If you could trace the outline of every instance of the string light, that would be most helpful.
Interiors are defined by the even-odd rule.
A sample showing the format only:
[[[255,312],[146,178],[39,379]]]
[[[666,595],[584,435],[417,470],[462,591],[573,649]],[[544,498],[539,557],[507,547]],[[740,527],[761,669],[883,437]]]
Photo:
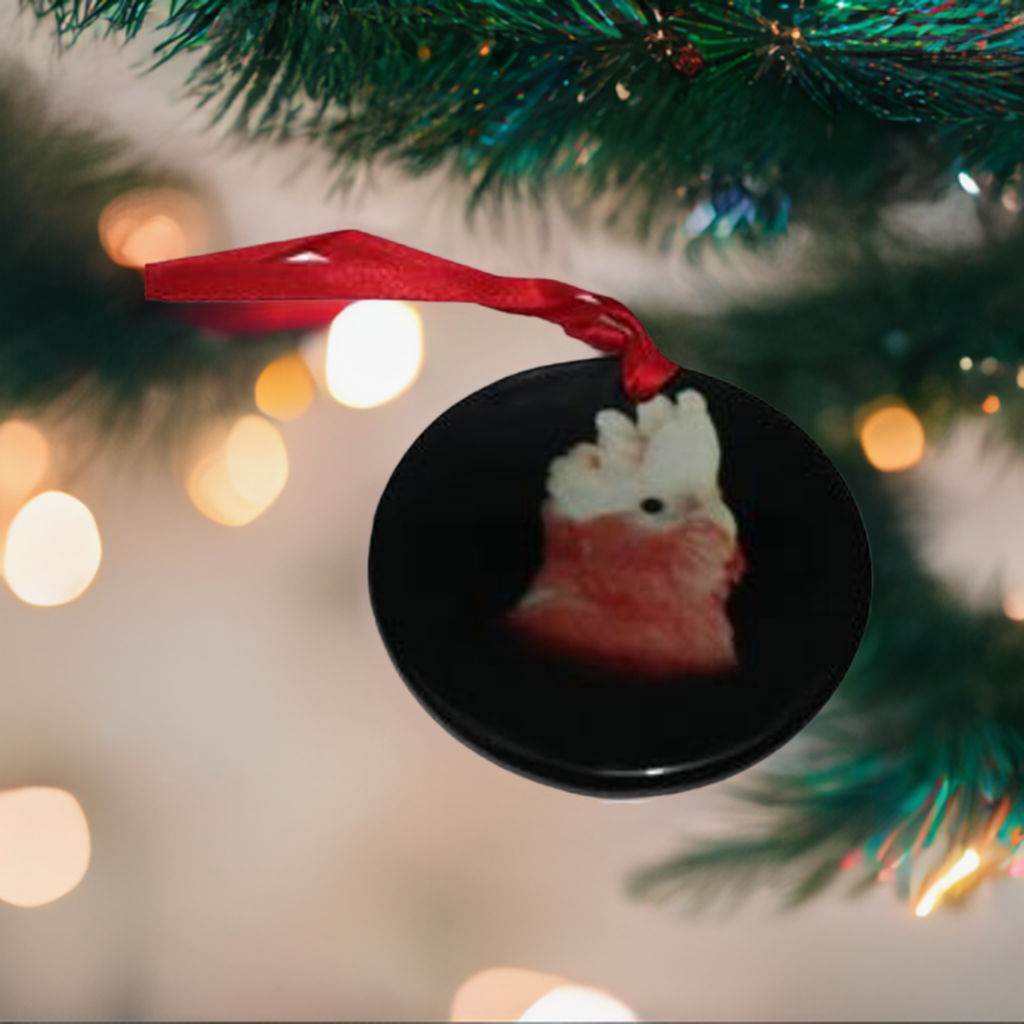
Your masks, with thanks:
[[[315,384],[309,369],[300,355],[289,354],[276,359],[263,369],[255,385],[255,402],[260,411],[276,419],[286,421],[300,416],[310,405],[315,393]]]
[[[943,876],[938,879],[928,890],[917,906],[915,912],[917,917],[924,917],[931,913],[941,896],[954,885],[975,871],[980,865],[980,856],[972,849],[968,849],[957,863]]]
[[[168,189],[138,189],[125,193],[108,204],[101,214],[99,221],[100,240],[108,256],[119,265],[140,268],[149,263],[184,257],[199,251],[206,243],[208,232],[204,208],[197,199],[180,190]]]
[[[77,886],[87,872],[91,851],[89,829],[83,810],[74,796],[63,790],[47,787],[27,787],[0,793],[0,900],[24,908],[41,906],[65,895]]]
[[[205,432],[195,447],[191,463],[186,475],[186,489],[195,507],[208,518],[222,525],[238,527],[252,522],[266,511],[281,493],[287,481],[289,465],[286,446],[278,428],[261,416],[252,415],[241,418],[229,427],[221,425]]]
[[[3,572],[11,589],[22,601],[35,606],[52,607],[73,601],[89,587],[98,572],[102,555],[100,535],[93,515],[83,503],[70,495],[56,491],[48,491],[35,497],[21,508],[10,524],[4,549]]]
[[[0,503],[11,504],[19,503],[37,487],[49,468],[51,456],[50,444],[44,434],[33,425],[19,420],[10,420],[0,425]]]
[[[885,472],[901,471],[910,468],[922,459],[925,447],[925,433],[919,419],[910,409],[900,405],[890,405],[875,410],[865,420],[860,431],[861,444],[867,459],[875,468]]]
[[[329,393],[341,404],[355,408],[370,408],[386,403],[406,390],[419,375],[423,360],[423,339],[422,324],[417,310],[405,302],[371,300],[356,302],[344,309],[333,321],[329,330],[326,360],[326,376]]]

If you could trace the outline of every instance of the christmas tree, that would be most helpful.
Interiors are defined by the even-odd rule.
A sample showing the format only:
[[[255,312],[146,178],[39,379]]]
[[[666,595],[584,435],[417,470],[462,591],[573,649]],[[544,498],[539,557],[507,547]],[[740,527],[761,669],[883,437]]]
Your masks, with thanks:
[[[644,895],[701,894],[781,878],[792,901],[812,896],[845,872],[857,888],[889,878],[922,916],[943,898],[967,894],[983,877],[1024,872],[1024,687],[1019,674],[1024,640],[1007,590],[1006,609],[966,609],[931,576],[909,539],[892,478],[966,416],[981,418],[1016,441],[1024,418],[1024,303],[1019,288],[1024,38],[1024,7],[1015,2],[769,2],[708,0],[662,8],[646,0],[571,0],[507,4],[490,0],[286,2],[272,4],[178,0],[156,13],[147,0],[37,0],[30,6],[69,43],[93,27],[135,36],[149,17],[162,18],[154,61],[199,51],[190,81],[195,100],[250,137],[315,139],[333,153],[341,180],[369,161],[393,161],[414,174],[441,167],[472,182],[474,205],[554,193],[584,216],[603,216],[700,260],[709,250],[754,246],[771,262],[777,240],[788,232],[807,239],[810,282],[775,296],[747,299],[712,317],[643,317],[659,346],[681,364],[727,378],[774,403],[814,436],[840,467],[861,507],[872,542],[876,586],[871,621],[855,665],[794,766],[766,774],[746,794],[758,821],[744,836],[692,850],[635,878]],[[975,198],[978,239],[951,247],[908,240],[892,227],[895,204],[937,199],[955,188]],[[179,324],[160,343],[161,360],[130,365],[128,348],[97,360],[94,375],[113,404],[164,377],[168,366],[192,351]],[[25,352],[4,340],[10,405],[51,400],[65,375],[56,364],[34,376]]]

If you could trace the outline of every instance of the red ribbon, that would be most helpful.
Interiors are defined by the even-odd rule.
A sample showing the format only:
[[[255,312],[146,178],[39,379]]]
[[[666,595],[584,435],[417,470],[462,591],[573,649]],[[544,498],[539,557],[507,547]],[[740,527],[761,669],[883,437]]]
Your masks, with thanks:
[[[558,324],[568,334],[600,350],[621,355],[623,386],[632,401],[646,400],[661,391],[681,370],[660,352],[634,314],[619,301],[552,280],[496,276],[358,231],[343,231],[152,264],[145,267],[146,298],[174,302],[240,302],[294,300],[345,300],[390,299],[417,301],[470,302],[505,312],[533,316]]]
[[[280,331],[302,331],[315,329],[330,323],[351,302],[336,300],[299,300],[293,301],[219,302],[183,303],[171,312],[175,317],[210,332],[228,337],[257,336]]]

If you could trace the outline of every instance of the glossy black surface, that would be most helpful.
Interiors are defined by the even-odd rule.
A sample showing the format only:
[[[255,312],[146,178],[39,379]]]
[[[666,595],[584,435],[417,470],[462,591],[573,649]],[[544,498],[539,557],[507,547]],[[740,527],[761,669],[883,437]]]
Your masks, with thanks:
[[[809,437],[772,407],[726,382],[688,371],[668,393],[692,387],[704,394],[722,445],[721,491],[736,517],[749,568],[728,603],[742,669],[734,676],[652,684],[604,680],[570,664],[531,655],[501,625],[502,617],[521,597],[542,560],[541,507],[549,461],[579,441],[594,440],[594,414],[604,407],[633,408],[622,393],[616,358],[555,365],[507,378],[465,399],[434,422],[408,451],[386,487],[375,517],[369,565],[371,599],[382,637],[397,669],[419,700],[457,738],[509,769],[562,788],[596,795],[625,797],[676,791],[712,782],[746,768],[792,738],[831,696],[854,656],[869,610],[871,575],[868,541],[856,506],[837,470]]]

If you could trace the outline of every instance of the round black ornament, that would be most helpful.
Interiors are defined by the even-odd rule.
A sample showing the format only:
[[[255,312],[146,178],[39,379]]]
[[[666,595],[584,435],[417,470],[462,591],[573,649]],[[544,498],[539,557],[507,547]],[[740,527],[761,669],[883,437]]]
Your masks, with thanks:
[[[792,738],[825,705],[850,665],[867,621],[872,580],[868,542],[857,507],[838,471],[811,438],[775,409],[734,385],[689,371],[649,402],[631,403],[623,393],[618,359],[594,359],[545,367],[508,377],[466,398],[435,421],[415,442],[392,475],[376,512],[369,556],[370,595],[379,630],[397,670],[426,709],[453,735],[483,755],[530,778],[576,792],[622,798],[683,790],[722,779],[755,763]]]
[[[424,706],[456,737],[490,758],[533,779],[581,793],[623,797],[680,790],[715,781],[751,765],[793,737],[827,701],[851,662],[867,620],[871,577],[868,544],[857,508],[838,472],[812,440],[779,412],[731,384],[678,368],[660,352],[635,315],[619,301],[550,279],[498,277],[359,231],[341,231],[146,266],[146,297],[177,303],[386,299],[476,303],[502,312],[540,318],[615,358],[566,363],[509,377],[465,399],[431,425],[406,454],[386,487],[375,516],[369,563],[371,600],[383,640],[399,672]]]

